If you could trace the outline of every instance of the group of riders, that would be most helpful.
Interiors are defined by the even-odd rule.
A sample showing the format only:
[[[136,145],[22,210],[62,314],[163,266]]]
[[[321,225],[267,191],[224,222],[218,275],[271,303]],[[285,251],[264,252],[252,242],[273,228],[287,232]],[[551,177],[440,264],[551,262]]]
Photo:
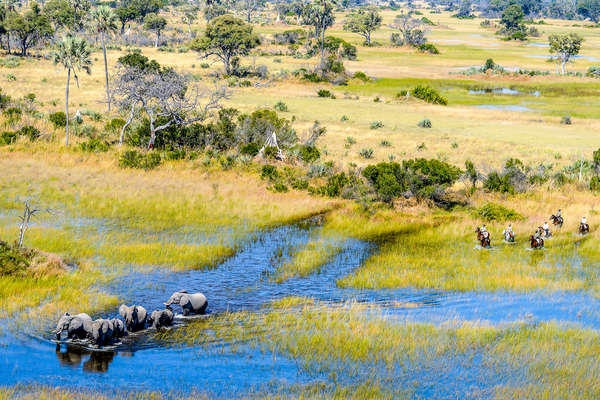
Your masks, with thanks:
[[[544,242],[543,238],[548,238],[552,236],[548,222],[546,220],[543,225],[538,227],[533,235],[530,236],[530,243],[532,249],[541,248],[544,246]],[[491,236],[487,229],[485,223],[483,226],[476,229],[477,237],[480,242],[482,247],[491,247]],[[509,224],[502,232],[505,241],[511,243],[515,242],[515,234],[511,224]],[[560,208],[557,213],[552,215],[550,218],[554,226],[562,227],[564,221],[562,215]],[[585,234],[589,232],[589,225],[585,216],[583,216],[580,222],[579,229],[579,234]]]

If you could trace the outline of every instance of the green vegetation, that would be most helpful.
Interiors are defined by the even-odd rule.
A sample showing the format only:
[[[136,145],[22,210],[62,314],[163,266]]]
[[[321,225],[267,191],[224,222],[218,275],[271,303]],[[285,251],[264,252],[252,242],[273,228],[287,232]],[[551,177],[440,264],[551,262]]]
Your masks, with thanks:
[[[332,259],[342,248],[342,247],[334,242],[322,239],[311,241],[304,245],[299,249],[293,252],[290,261],[284,263],[277,268],[275,281],[280,282],[295,277],[304,277],[310,274],[319,272],[320,267]]]

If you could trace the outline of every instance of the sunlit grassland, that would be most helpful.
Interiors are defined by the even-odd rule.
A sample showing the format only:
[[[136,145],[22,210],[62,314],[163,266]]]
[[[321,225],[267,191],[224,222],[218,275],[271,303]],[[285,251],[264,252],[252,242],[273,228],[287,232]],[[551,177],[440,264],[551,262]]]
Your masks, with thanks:
[[[287,310],[279,308],[263,314],[241,313],[225,314],[194,322],[178,330],[162,333],[161,339],[185,345],[200,345],[209,350],[221,351],[221,344],[232,343],[237,345],[223,347],[229,351],[244,351],[247,347],[284,355],[297,361],[300,367],[312,370],[317,368],[333,376],[352,376],[354,382],[373,379],[391,386],[395,390],[410,390],[409,383],[423,375],[431,374],[440,367],[439,363],[454,363],[456,368],[479,368],[481,373],[487,367],[507,375],[505,381],[521,382],[524,378],[531,390],[527,392],[529,398],[563,397],[575,392],[582,394],[581,398],[594,398],[600,394],[600,387],[595,378],[600,371],[597,353],[600,349],[600,337],[596,331],[550,323],[536,325],[518,324],[495,327],[455,321],[441,326],[431,324],[389,321],[377,308],[347,304],[341,307],[328,308],[317,305],[295,306]],[[510,384],[494,386],[498,398],[513,397],[520,393],[519,382],[512,388]],[[395,377],[391,383],[384,378],[388,375]]]
[[[389,237],[361,268],[338,282],[340,286],[363,288],[393,288],[406,287],[429,288],[464,291],[498,291],[509,290],[523,292],[535,290],[583,290],[598,295],[600,288],[597,283],[600,271],[597,265],[599,236],[596,230],[584,237],[577,234],[579,219],[586,214],[593,227],[599,223],[597,215],[594,211],[595,199],[593,194],[571,189],[554,192],[537,191],[529,194],[503,199],[499,196],[479,195],[472,200],[478,207],[489,201],[495,201],[515,210],[524,216],[524,220],[511,221],[516,234],[517,244],[504,243],[501,232],[508,222],[486,222],[491,233],[493,250],[478,249],[474,229],[487,221],[478,217],[474,211],[454,212],[452,222],[421,227],[410,234],[400,234]],[[530,251],[528,238],[559,208],[563,208],[565,223],[560,231],[552,227],[554,237],[546,241],[544,251]],[[431,217],[423,216],[423,222]]]

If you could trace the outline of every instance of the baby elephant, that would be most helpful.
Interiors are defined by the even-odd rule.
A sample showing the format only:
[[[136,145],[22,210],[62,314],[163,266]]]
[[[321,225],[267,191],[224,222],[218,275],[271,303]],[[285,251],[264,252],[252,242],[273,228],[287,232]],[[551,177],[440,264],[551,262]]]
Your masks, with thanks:
[[[124,336],[125,336],[126,332],[125,325],[123,321],[119,319],[115,318],[110,320],[113,325],[113,335],[115,339],[118,339]]]
[[[133,332],[139,331],[144,329],[146,324],[147,317],[147,313],[145,308],[137,305],[129,306],[124,304],[119,307],[119,313],[125,320],[125,325],[128,331]]]
[[[147,322],[156,329],[163,327],[171,326],[173,322],[174,316],[173,312],[169,309],[162,310],[156,310],[152,312]]]
[[[100,319],[93,321],[92,325],[91,333],[89,336],[91,343],[100,346],[107,345],[112,343],[114,338],[114,327],[112,321],[107,319]]]
[[[56,328],[53,332],[56,336],[56,340],[60,340],[62,332],[66,330],[68,339],[86,339],[91,331],[92,318],[87,314],[83,313],[75,315],[70,315],[67,311],[60,319],[57,324]]]
[[[201,293],[197,293],[189,294],[186,290],[182,290],[172,294],[168,301],[164,304],[168,307],[172,304],[178,304],[182,307],[183,311],[183,315],[194,314],[201,314],[205,313],[208,304],[205,296]]]

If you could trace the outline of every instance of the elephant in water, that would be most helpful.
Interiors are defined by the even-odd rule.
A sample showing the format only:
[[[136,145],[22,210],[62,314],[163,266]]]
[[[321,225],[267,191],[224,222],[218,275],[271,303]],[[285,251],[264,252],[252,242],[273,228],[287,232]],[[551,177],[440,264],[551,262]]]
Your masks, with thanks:
[[[114,327],[112,321],[107,319],[100,319],[93,321],[91,334],[89,336],[92,343],[99,346],[107,345],[112,343],[114,338]]]
[[[84,313],[74,315],[70,315],[67,311],[60,319],[57,324],[56,328],[53,332],[56,336],[56,340],[60,340],[62,332],[66,330],[68,339],[86,339],[91,332],[92,319],[88,314]]]
[[[115,339],[121,338],[122,337],[126,335],[126,330],[124,322],[119,319],[115,318],[110,320],[112,322],[113,326],[113,335]]]
[[[148,321],[150,325],[152,325],[156,330],[162,327],[171,326],[173,322],[174,316],[173,311],[167,308],[163,310],[156,310],[152,312]]]
[[[147,316],[147,312],[145,308],[137,305],[128,306],[124,304],[119,307],[119,313],[125,320],[125,325],[128,331],[133,332],[139,331],[144,329],[146,324]]]
[[[178,304],[182,307],[183,311],[183,315],[194,314],[201,314],[205,313],[208,304],[205,296],[201,293],[197,293],[189,294],[186,290],[182,290],[172,294],[168,301],[164,304],[168,307],[172,304]]]

